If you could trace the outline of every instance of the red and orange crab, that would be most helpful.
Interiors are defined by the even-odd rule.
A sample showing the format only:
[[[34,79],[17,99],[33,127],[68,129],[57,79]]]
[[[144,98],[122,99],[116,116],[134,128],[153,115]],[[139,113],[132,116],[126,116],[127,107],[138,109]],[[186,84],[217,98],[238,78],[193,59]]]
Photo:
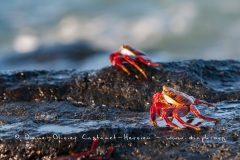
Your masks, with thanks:
[[[128,69],[121,63],[123,62],[127,62],[131,64],[141,72],[146,79],[147,77],[147,76],[145,72],[137,65],[136,61],[139,61],[147,65],[156,67],[157,66],[161,68],[161,69],[163,68],[161,64],[155,63],[152,62],[145,53],[139,50],[137,50],[127,45],[122,45],[118,50],[110,54],[109,59],[110,63],[114,66],[116,65],[123,69],[129,76],[130,74],[130,73]]]
[[[192,128],[196,130],[200,130],[201,129],[197,126],[191,125],[192,124],[183,121],[180,117],[183,117],[187,115],[190,110],[195,116],[196,116],[201,119],[209,121],[213,121],[218,122],[218,120],[214,118],[206,117],[200,114],[200,113],[196,107],[195,104],[205,104],[212,107],[218,108],[212,104],[202,100],[197,99],[193,97],[169,87],[163,86],[163,88],[162,92],[159,92],[153,95],[152,100],[152,104],[150,110],[150,118],[153,125],[153,126],[157,126],[156,118],[156,114],[164,119],[167,124],[168,125],[175,128],[176,129],[180,129],[180,127],[173,123],[172,122],[172,118],[171,120],[167,117],[172,117],[176,119],[178,122],[184,126]]]

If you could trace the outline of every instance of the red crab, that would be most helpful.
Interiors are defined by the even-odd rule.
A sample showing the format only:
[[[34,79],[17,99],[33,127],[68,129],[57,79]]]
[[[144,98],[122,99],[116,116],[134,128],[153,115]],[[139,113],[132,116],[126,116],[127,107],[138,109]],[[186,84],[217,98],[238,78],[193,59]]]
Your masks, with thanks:
[[[131,64],[141,72],[146,79],[147,77],[147,76],[145,72],[136,64],[136,60],[141,62],[147,65],[156,67],[157,66],[161,68],[163,68],[161,64],[155,63],[152,62],[144,52],[137,50],[127,45],[122,45],[118,50],[110,54],[109,59],[110,63],[114,66],[116,65],[123,69],[129,76],[130,74],[130,73],[128,69],[121,63],[123,62],[127,62]]]
[[[55,158],[58,160],[60,160],[75,159],[75,158],[83,160],[106,160],[110,159],[112,153],[114,149],[113,146],[110,146],[106,154],[104,155],[106,156],[99,156],[91,157],[90,155],[97,149],[98,143],[98,139],[94,138],[93,137],[93,142],[90,150],[83,152],[76,153],[71,155],[72,156],[67,156]]]
[[[177,129],[180,129],[180,127],[173,123],[172,122],[172,118],[171,120],[167,117],[173,117],[180,123],[184,126],[192,128],[196,130],[200,130],[200,128],[189,123],[183,121],[180,117],[183,117],[187,115],[190,110],[195,116],[196,116],[201,119],[205,120],[218,122],[218,120],[214,118],[206,117],[200,114],[200,113],[196,107],[195,104],[205,104],[209,106],[215,107],[217,110],[217,107],[205,101],[197,99],[193,97],[179,91],[177,91],[169,87],[163,86],[163,88],[162,92],[159,92],[153,95],[152,100],[152,104],[150,110],[150,118],[153,125],[153,126],[157,126],[156,117],[155,113],[156,114],[164,119],[167,124],[168,125]]]

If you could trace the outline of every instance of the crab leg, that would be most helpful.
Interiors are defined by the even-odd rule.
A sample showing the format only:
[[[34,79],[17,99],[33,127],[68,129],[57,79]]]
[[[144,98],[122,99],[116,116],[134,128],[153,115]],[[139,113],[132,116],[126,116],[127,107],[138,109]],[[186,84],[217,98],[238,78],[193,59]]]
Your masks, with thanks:
[[[172,120],[171,122],[167,116],[168,115],[170,115],[172,111],[172,107],[171,109],[163,109],[162,112],[162,116],[165,121],[167,124],[168,125],[173,127],[177,129],[182,129],[180,127],[173,123],[172,124]]]
[[[125,55],[124,56],[123,58],[128,62],[134,66],[136,68],[143,74],[146,79],[147,79],[147,76],[145,72],[132,60],[131,60],[129,56]]]
[[[104,158],[109,159],[110,159],[112,152],[113,152],[114,148],[113,146],[110,146]]]
[[[188,108],[186,107],[180,107],[176,108],[173,112],[173,117],[180,123],[184,126],[192,128],[196,130],[200,130],[200,128],[196,126],[194,126],[190,124],[183,121],[180,117],[181,117],[187,114],[185,113],[188,113]]]
[[[216,106],[203,100],[196,99],[195,102],[197,104],[205,104],[209,106],[214,107],[216,109],[218,109]]]
[[[157,126],[156,117],[155,112],[156,114],[155,105],[154,103],[152,106],[151,104],[150,111],[150,119],[152,123],[153,126]]]
[[[110,58],[114,57],[114,60],[112,62],[110,61],[113,65],[116,65],[123,69],[129,76],[130,74],[130,73],[126,67],[122,65],[121,61],[121,57],[119,56],[115,56],[115,57],[112,55],[117,54],[117,52],[112,53],[110,56],[113,56]]]
[[[160,110],[162,110],[162,108],[168,107],[165,103],[159,102],[156,103],[152,104],[152,106],[150,108],[150,119],[153,125],[153,126],[157,126],[156,117],[156,113],[160,119],[162,117],[160,113]],[[152,99],[157,98],[158,95],[156,93],[153,97],[154,98]]]
[[[200,114],[200,113],[197,108],[193,105],[190,105],[190,108],[191,112],[199,118],[200,118],[204,120],[213,121],[218,122],[218,120],[214,118],[206,117]]]
[[[163,66],[161,64],[155,63],[154,63],[150,60],[145,59],[141,56],[137,58],[139,59],[138,60],[147,65],[154,66],[159,66],[162,70]]]
[[[157,126],[156,118],[156,114],[159,116],[157,117],[161,117],[161,116],[159,112],[160,109],[158,108],[156,108],[156,104],[153,104],[150,108],[150,119],[152,123],[153,126]]]

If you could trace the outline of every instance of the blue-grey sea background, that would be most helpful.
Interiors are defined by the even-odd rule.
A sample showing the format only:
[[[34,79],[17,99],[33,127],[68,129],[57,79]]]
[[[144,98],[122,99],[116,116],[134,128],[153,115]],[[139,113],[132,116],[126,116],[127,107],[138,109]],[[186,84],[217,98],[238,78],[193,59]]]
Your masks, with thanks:
[[[43,0],[39,1],[27,0],[20,0],[16,1],[2,0],[0,6],[0,64],[1,70],[31,70],[35,69],[39,70],[44,69],[76,69],[83,70],[98,69],[110,65],[108,61],[108,56],[110,52],[118,49],[121,44],[127,44],[147,52],[152,60],[158,62],[174,61],[192,59],[218,59],[216,60],[231,59],[240,60],[240,0],[234,0],[227,1],[223,0],[215,0],[211,1],[205,0],[198,1],[158,0],[145,1],[135,0],[61,0]],[[24,56],[42,47],[48,48],[49,47],[63,45],[70,45],[77,42],[86,42],[90,44],[95,48],[102,49],[98,53],[77,62],[61,59],[57,59],[48,63],[31,63],[15,64],[5,60],[14,57]]]

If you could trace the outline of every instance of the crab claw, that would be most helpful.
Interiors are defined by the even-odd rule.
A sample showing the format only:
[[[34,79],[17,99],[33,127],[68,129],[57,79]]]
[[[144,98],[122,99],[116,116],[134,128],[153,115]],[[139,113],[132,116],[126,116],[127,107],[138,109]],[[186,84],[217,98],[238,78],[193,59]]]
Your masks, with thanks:
[[[116,52],[111,53],[109,57],[109,59],[110,63],[114,66],[117,65],[118,66],[129,75],[130,75],[130,73],[127,68],[123,65],[122,66],[123,57],[122,57],[120,52],[118,51],[114,51]]]

